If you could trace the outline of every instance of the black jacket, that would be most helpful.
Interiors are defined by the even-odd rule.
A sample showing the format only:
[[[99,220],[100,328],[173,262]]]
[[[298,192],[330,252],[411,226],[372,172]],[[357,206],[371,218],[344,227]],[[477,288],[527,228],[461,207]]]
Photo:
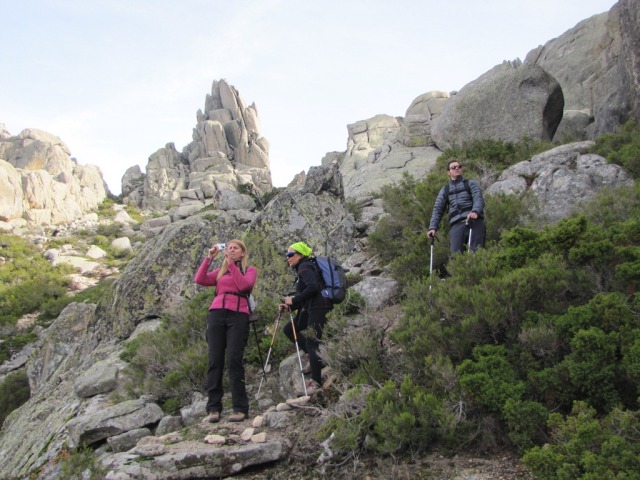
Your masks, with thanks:
[[[319,309],[332,309],[332,304],[330,300],[321,295],[322,286],[320,278],[320,274],[316,265],[310,258],[305,257],[294,267],[297,276],[295,284],[296,293],[292,299],[292,309],[299,309],[305,306],[312,310]]]

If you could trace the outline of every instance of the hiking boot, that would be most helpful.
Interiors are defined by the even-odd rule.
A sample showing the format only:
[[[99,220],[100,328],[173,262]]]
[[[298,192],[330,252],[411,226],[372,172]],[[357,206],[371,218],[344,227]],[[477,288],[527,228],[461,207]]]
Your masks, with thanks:
[[[211,412],[203,419],[203,423],[216,423],[220,421],[220,413],[216,411],[217,412]]]
[[[308,396],[318,393],[322,391],[322,387],[315,381],[311,379],[311,380],[307,381],[306,384],[306,395]],[[296,390],[296,394],[299,398],[300,397],[305,395],[305,393],[304,389],[298,389],[300,390]]]
[[[243,421],[247,418],[247,414],[246,414],[242,412],[235,412],[229,417],[228,421],[231,422],[239,422]]]

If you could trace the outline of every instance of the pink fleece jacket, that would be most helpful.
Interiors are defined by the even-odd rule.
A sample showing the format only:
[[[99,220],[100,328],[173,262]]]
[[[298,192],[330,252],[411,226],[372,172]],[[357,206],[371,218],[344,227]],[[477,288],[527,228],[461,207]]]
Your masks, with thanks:
[[[199,285],[206,286],[216,286],[216,294],[209,308],[210,310],[223,308],[249,314],[248,302],[246,298],[235,295],[229,294],[229,292],[242,293],[249,293],[252,289],[256,281],[257,275],[257,271],[255,267],[248,267],[244,275],[234,263],[229,264],[227,273],[218,280],[217,277],[220,268],[217,268],[210,272],[208,270],[212,260],[207,256],[203,261],[195,275],[194,281]]]

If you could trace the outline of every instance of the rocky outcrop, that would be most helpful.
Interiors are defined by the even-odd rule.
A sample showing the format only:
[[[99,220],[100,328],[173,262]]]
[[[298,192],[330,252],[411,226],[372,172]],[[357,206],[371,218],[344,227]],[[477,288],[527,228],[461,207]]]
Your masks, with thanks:
[[[382,115],[348,125],[347,152],[328,154],[322,161],[323,165],[338,164],[342,175],[346,198],[360,199],[377,192],[385,185],[398,182],[406,171],[415,178],[422,178],[435,164],[437,158],[441,152],[434,146],[430,133],[432,119],[439,115],[449,95],[442,92],[428,92],[416,98],[409,107],[404,118],[399,118]]]
[[[33,129],[26,129],[16,136],[10,136],[2,125],[3,134],[0,138],[0,221],[9,222],[24,218],[33,224],[49,225],[69,222],[96,208],[106,198],[108,191],[98,167],[80,165],[71,157],[69,148],[57,137],[44,131]]]
[[[631,116],[640,122],[640,6],[636,0],[619,0],[618,5],[620,13],[620,28],[622,40],[622,51],[625,53],[624,58],[624,66],[630,87],[628,92],[631,111]]]
[[[253,261],[268,268],[261,269],[258,291],[259,295],[267,295],[271,298],[279,298],[283,292],[291,291],[294,279],[290,268],[284,260],[284,254],[288,246],[297,241],[305,241],[318,255],[329,254],[341,261],[356,250],[356,244],[354,239],[355,225],[353,217],[346,209],[343,203],[342,183],[337,166],[317,167],[311,168],[302,186],[285,190],[273,199],[248,227],[246,239],[259,248],[252,256]]]
[[[551,140],[562,117],[564,102],[561,88],[557,81],[540,67],[535,65],[524,65],[518,61],[513,62],[503,62],[463,87],[446,105],[441,115],[434,119],[431,126],[431,135],[437,147],[443,150],[453,146],[462,147],[466,142],[490,139],[516,143],[526,137],[536,140]]]
[[[146,210],[161,211],[184,203],[197,202],[203,207],[211,204],[217,192],[237,189],[240,185],[259,194],[270,191],[272,187],[268,153],[269,147],[267,140],[260,135],[257,109],[255,104],[246,107],[237,90],[224,80],[213,81],[211,94],[206,97],[204,111],[199,110],[197,114],[197,124],[193,131],[193,140],[179,153],[171,142],[150,156],[144,175],[138,166],[129,168],[122,179],[122,190],[125,202],[136,205]]]
[[[180,480],[206,478],[219,478],[232,476],[251,466],[278,461],[286,455],[288,444],[278,441],[222,447],[216,444],[210,445],[200,441],[183,441],[175,444],[175,438],[170,438],[164,443],[154,437],[146,437],[140,441],[133,451],[107,457],[103,461],[103,465],[109,472],[105,479],[135,479]],[[223,444],[227,440],[221,435],[211,435]]]
[[[81,304],[70,304],[60,315],[38,340],[28,362],[27,371],[31,392],[31,398],[26,404],[11,413],[5,421],[0,438],[0,450],[2,457],[0,464],[0,478],[27,478],[31,472],[54,458],[68,441],[66,423],[77,414],[81,413],[81,405],[74,393],[74,381],[78,374],[88,368],[102,353],[88,326],[93,320],[95,305]]]
[[[592,140],[602,133],[614,131],[631,116],[640,119],[639,102],[640,94],[640,69],[639,65],[640,37],[640,6],[636,0],[621,0],[607,12],[593,16],[580,22],[576,26],[554,39],[528,53],[524,63],[540,66],[560,82],[565,99],[565,117],[572,111],[588,112],[589,124],[582,135]],[[557,140],[570,140],[570,137],[562,136]]]
[[[496,182],[486,191],[487,195],[502,193],[508,194],[528,191],[532,192],[537,200],[541,218],[549,222],[555,222],[571,214],[576,207],[595,196],[597,192],[605,188],[634,185],[633,179],[619,166],[607,163],[605,159],[595,154],[588,153],[589,148],[594,144],[590,140],[560,146],[537,155],[526,161],[521,162],[504,171]]]

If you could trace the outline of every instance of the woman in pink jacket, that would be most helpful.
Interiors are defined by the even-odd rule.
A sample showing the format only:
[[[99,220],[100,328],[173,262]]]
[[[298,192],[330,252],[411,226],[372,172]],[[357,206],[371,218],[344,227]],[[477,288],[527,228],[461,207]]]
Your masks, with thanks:
[[[243,362],[244,351],[249,335],[249,316],[248,295],[253,288],[257,277],[256,267],[247,267],[248,259],[247,248],[241,240],[231,240],[223,251],[224,259],[220,267],[209,272],[210,265],[220,252],[217,244],[213,246],[197,271],[194,281],[199,285],[216,287],[216,294],[209,308],[206,336],[208,345],[208,365],[207,382],[208,400],[206,408],[208,414],[204,421],[212,423],[219,421],[222,408],[223,386],[222,379],[226,352],[234,413],[230,416],[229,421],[238,422],[247,419],[249,406],[245,384],[245,374]]]

